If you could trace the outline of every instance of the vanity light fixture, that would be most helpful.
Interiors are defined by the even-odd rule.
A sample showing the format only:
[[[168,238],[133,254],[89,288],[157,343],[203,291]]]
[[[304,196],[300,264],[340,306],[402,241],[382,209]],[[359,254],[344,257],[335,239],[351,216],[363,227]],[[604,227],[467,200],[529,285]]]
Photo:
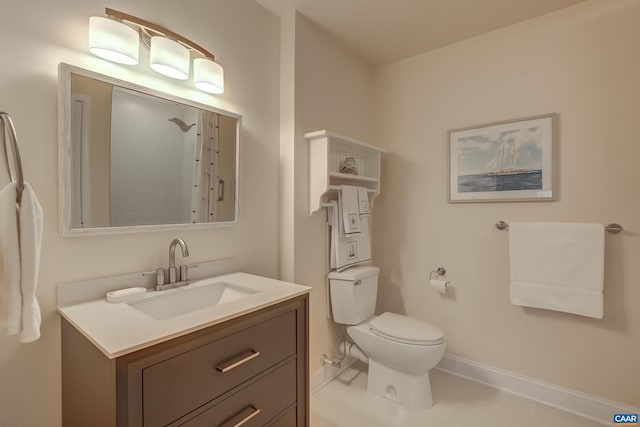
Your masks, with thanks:
[[[205,58],[196,58],[194,61],[194,83],[197,88],[203,91],[215,94],[222,94],[224,91],[224,75],[222,66],[212,60]]]
[[[176,41],[160,36],[152,36],[150,43],[150,67],[155,71],[169,77],[180,80],[186,80],[189,78],[190,56],[188,49]]]
[[[130,27],[120,22],[107,18],[95,16],[90,18],[89,23],[89,49],[91,53],[104,59],[123,64],[130,65],[137,65],[139,56],[139,36],[137,31]]]
[[[191,51],[197,55],[193,62],[194,74],[194,83],[197,88],[203,91],[215,94],[220,94],[224,92],[224,74],[222,66],[215,62],[214,55],[195,43],[178,34],[158,25],[134,16],[108,8],[105,8],[106,17],[90,17],[90,51],[101,58],[124,64],[133,65],[138,64],[139,39],[150,51],[150,67],[155,71],[166,76],[181,80],[188,80],[190,73],[190,63]]]

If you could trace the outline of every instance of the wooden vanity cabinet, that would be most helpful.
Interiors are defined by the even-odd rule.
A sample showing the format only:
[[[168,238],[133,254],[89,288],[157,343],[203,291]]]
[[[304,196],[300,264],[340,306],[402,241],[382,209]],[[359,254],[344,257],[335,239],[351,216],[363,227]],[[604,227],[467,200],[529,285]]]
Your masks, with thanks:
[[[263,426],[284,427],[309,425],[308,294],[245,315],[114,359],[107,357],[66,320],[62,320],[62,409],[64,427],[157,426]]]

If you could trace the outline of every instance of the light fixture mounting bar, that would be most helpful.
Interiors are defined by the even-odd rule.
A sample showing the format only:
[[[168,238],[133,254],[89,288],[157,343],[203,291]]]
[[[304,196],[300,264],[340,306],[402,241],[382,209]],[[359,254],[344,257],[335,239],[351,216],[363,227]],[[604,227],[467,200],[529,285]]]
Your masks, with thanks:
[[[132,23],[146,30],[150,30],[163,35],[176,41],[188,48],[196,51],[205,57],[211,60],[215,60],[214,55],[194,42],[172,31],[148,21],[110,8],[105,8],[105,14],[109,17]]]

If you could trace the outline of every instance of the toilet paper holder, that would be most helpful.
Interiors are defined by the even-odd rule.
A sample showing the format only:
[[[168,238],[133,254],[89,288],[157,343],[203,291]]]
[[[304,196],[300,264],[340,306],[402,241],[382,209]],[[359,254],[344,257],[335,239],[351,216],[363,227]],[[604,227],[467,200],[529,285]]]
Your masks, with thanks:
[[[431,287],[439,292],[444,295],[446,292],[451,282],[443,277],[446,275],[446,269],[443,267],[438,267],[437,269],[430,272],[429,283]]]
[[[437,269],[430,272],[430,278],[432,278],[434,273],[438,275],[439,276],[444,276],[446,273],[446,269],[443,267],[438,267]]]

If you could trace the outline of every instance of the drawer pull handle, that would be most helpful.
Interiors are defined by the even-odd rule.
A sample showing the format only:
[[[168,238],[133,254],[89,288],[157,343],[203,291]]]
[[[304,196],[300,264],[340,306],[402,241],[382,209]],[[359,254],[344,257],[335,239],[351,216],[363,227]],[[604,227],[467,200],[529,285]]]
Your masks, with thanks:
[[[261,411],[260,409],[252,406],[249,406],[237,414],[228,421],[221,425],[220,427],[240,427],[259,414]],[[235,419],[240,417],[244,417],[238,421],[235,421]],[[247,411],[252,411],[248,415],[244,416]]]
[[[225,373],[253,359],[260,356],[260,351],[249,350],[242,353],[235,357],[224,362],[215,368],[220,372]]]

